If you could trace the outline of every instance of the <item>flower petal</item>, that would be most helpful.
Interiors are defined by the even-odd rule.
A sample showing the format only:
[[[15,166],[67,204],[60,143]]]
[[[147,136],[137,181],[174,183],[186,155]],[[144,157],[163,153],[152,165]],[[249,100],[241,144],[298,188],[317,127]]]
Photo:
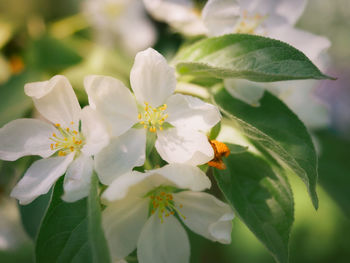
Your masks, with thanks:
[[[264,88],[261,84],[241,79],[225,79],[224,82],[225,87],[228,92],[234,97],[244,102],[253,106],[259,106],[260,104],[259,100],[263,97],[265,89]]]
[[[281,0],[283,1],[278,1],[278,3],[276,9],[276,13],[286,18],[291,25],[294,25],[298,20],[304,11],[306,6],[307,2],[306,0]]]
[[[127,199],[133,196],[143,197],[151,190],[159,186],[174,186],[183,189],[189,189],[193,191],[202,191],[211,187],[211,183],[208,177],[198,167],[182,164],[169,164],[161,168],[149,171],[146,173],[142,173],[134,171],[125,174],[115,179],[102,195],[103,199],[108,202],[118,200]]]
[[[82,152],[87,155],[94,155],[104,148],[104,147],[108,145],[109,141],[109,136],[107,132],[106,127],[101,119],[100,115],[94,110],[91,107],[87,106],[81,111],[81,117],[82,125],[81,123],[82,132],[85,138],[85,144],[83,148],[82,147]]]
[[[166,102],[167,106],[167,112],[169,116],[167,120],[168,122],[177,127],[183,129],[191,129],[196,130],[207,131],[220,121],[221,115],[217,107],[211,104],[206,103],[199,99],[194,97],[180,94],[176,94],[171,96],[170,96]]]
[[[144,51],[140,52],[136,55],[134,64],[130,74],[130,78],[131,86],[137,99],[140,104],[149,103],[152,107],[157,107],[164,103],[167,98],[174,92],[176,85],[176,80],[174,68],[170,67],[163,56],[152,48],[149,48]]]
[[[203,236],[213,241],[217,241],[226,244],[231,243],[231,239],[232,221],[234,217],[234,214],[230,206],[226,204],[209,194],[201,192],[185,191],[179,193],[173,194],[174,202],[183,206],[179,210],[185,217],[185,219],[181,218],[186,225],[194,232]]]
[[[294,28],[291,26],[281,26],[269,32],[269,37],[278,39],[282,41],[286,42],[305,53],[305,54],[311,61],[315,62],[322,52],[329,48],[331,44],[329,40],[326,37],[315,35],[309,32]]]
[[[10,122],[0,129],[0,159],[9,161],[13,161],[23,156],[30,155],[38,155],[44,158],[48,157],[54,153],[54,151],[50,149],[50,145],[52,142],[49,138],[56,129],[51,125],[45,122],[35,119],[18,119]]]
[[[108,244],[113,260],[123,258],[129,255],[135,248],[142,228],[147,220],[148,214],[148,199],[131,198],[116,202],[108,206],[102,213],[102,224]]]
[[[131,128],[137,121],[138,112],[134,97],[121,81],[111,77],[91,75],[86,77],[84,80],[84,84],[89,100],[90,106],[95,109],[105,118],[111,131],[114,136],[119,136]]]
[[[95,167],[99,177],[102,183],[109,185],[115,179],[121,175],[130,171],[135,167],[143,164],[145,160],[146,134],[144,129],[130,129],[129,131],[119,137],[112,138],[108,146],[106,147],[100,152],[95,156]]]
[[[209,34],[213,36],[217,36],[225,34],[232,33],[234,29],[240,18],[240,8],[237,1],[227,0],[209,0],[203,9],[202,14],[202,18],[204,23],[209,30]]]
[[[65,175],[63,189],[64,187],[64,194],[62,197],[63,200],[67,202],[74,202],[88,196],[90,190],[90,186],[91,178],[93,170],[93,161],[91,157],[82,154],[70,164]]]
[[[174,216],[171,216],[165,219],[162,224],[160,220],[156,215],[152,215],[144,226],[137,244],[137,256],[140,263],[180,263],[178,262],[184,263],[189,262],[190,256],[190,245],[187,234],[185,230]]]
[[[204,164],[210,161],[214,157],[214,153],[212,148],[208,141],[208,139],[205,134],[197,131],[184,129],[172,128],[162,131],[157,131],[157,135],[158,137],[155,146],[158,152],[162,158],[169,163],[184,163],[194,165],[199,165]]]
[[[202,170],[195,166],[184,164],[169,164],[161,168],[149,171],[148,172],[151,176],[159,174],[168,180],[173,185],[181,189],[189,189],[193,191],[202,191],[211,187],[211,183],[209,179],[206,175]]]
[[[191,36],[206,34],[207,31],[200,17],[199,13],[194,6],[193,2],[189,0],[180,0],[182,1],[174,0],[145,0],[143,1],[148,12],[156,19],[167,23],[175,29],[180,32],[186,35]]]
[[[52,77],[49,81],[47,81],[30,83],[25,85],[24,89],[26,94],[32,98],[36,108],[45,118],[55,124],[58,123],[64,127],[72,127],[71,122],[74,122],[75,126],[74,128],[75,130],[78,126],[79,117],[81,108],[71,85],[66,77],[59,75]]]
[[[72,161],[74,157],[74,153],[64,157],[54,157],[47,159],[42,159],[37,161],[32,164],[26,172],[23,177],[14,188],[11,193],[11,197],[17,198],[22,205],[28,204],[40,195],[47,193],[51,187],[60,176],[64,174],[67,168]]]

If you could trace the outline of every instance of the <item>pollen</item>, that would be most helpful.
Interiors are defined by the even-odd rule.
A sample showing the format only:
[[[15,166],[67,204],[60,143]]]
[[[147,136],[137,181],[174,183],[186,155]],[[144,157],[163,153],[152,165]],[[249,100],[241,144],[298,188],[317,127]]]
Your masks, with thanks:
[[[226,169],[226,166],[222,159],[222,157],[228,157],[230,153],[230,151],[226,144],[223,143],[216,140],[209,140],[210,143],[214,151],[214,157],[210,162],[209,160],[208,165],[216,168],[222,170]]]
[[[168,117],[168,114],[165,113],[166,108],[167,110],[167,105],[165,104],[155,108],[150,105],[148,104],[150,103],[144,102],[145,105],[142,111],[138,115],[139,122],[144,128],[149,130],[149,131],[154,133],[158,130],[164,130],[163,126],[162,126]]]
[[[150,208],[151,214],[157,214],[158,218],[160,219],[162,223],[164,222],[164,218],[177,214],[183,218],[183,219],[187,218],[181,213],[180,209],[184,206],[181,204],[177,205],[174,201],[173,198],[173,194],[167,190],[166,189],[162,189],[162,187],[159,187],[152,191],[150,195],[149,194],[150,202]]]
[[[246,11],[247,10],[243,11],[243,16],[240,21],[241,22],[238,22],[234,29],[235,34],[236,33],[249,34],[254,34],[256,33],[256,29],[261,25],[266,17],[263,16],[259,14],[251,15]]]
[[[73,152],[79,153],[83,145],[84,139],[83,135],[79,132],[75,130],[74,131],[74,127],[70,127],[62,128],[60,124],[56,123],[55,126],[57,130],[57,133],[53,133],[51,138],[49,139],[54,142],[50,144],[50,149],[53,150],[57,151],[58,156],[65,156]],[[75,124],[71,121],[71,125]]]

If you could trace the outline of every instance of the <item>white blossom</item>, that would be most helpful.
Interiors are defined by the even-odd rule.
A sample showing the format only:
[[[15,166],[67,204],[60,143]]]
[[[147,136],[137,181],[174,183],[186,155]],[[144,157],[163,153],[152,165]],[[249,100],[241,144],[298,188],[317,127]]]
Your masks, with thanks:
[[[130,254],[136,247],[139,263],[145,263],[180,262],[184,263],[189,262],[190,252],[190,245],[186,232],[180,223],[177,217],[192,231],[208,239],[229,245],[231,238],[232,220],[234,216],[232,209],[226,204],[209,194],[201,192],[211,186],[210,180],[198,167],[182,164],[170,164],[158,169],[149,171],[145,173],[131,172],[118,177],[101,196],[107,206],[102,215],[102,223],[112,257],[117,258],[123,258]]]
[[[156,39],[156,32],[151,22],[147,17],[142,1],[138,0],[87,0],[83,6],[83,10],[87,19],[89,20],[92,25],[96,30],[101,43],[109,45],[113,45],[117,43],[121,43],[123,47],[131,53],[135,54],[137,52],[153,45]]]
[[[142,165],[145,160],[146,131],[156,133],[157,138],[155,143],[155,147],[162,158],[169,163],[184,163],[194,165],[205,164],[213,158],[214,152],[204,132],[209,130],[222,119],[219,110],[214,106],[194,97],[177,94],[173,94],[176,84],[174,69],[168,65],[164,57],[156,51],[150,48],[137,54],[135,60],[130,77],[131,86],[135,96],[118,80],[110,77],[100,76],[88,76],[85,80],[85,87],[88,94],[90,105],[106,120],[112,139],[110,145],[95,157],[97,171],[102,183],[109,184],[118,176],[127,172],[136,166]]]
[[[323,52],[330,46],[330,42],[327,38],[320,36],[295,28],[295,24],[303,12],[307,2],[306,0],[281,0],[277,1],[271,0],[246,0],[242,1],[220,0],[209,0],[203,10],[203,20],[209,31],[209,34],[215,36],[230,33],[243,33],[260,35],[280,40],[288,43],[305,53],[318,67],[324,68],[322,61]],[[304,122],[310,128],[316,128],[325,126],[329,124],[329,115],[326,106],[317,99],[313,94],[315,81],[311,80],[281,82],[262,84],[246,80],[228,79],[225,82],[225,87],[231,95],[245,102],[254,106],[259,106],[259,101],[262,97],[266,89],[272,92],[286,103]]]
[[[102,123],[93,109],[88,106],[82,109],[68,80],[63,76],[58,75],[47,81],[25,84],[25,93],[32,98],[36,108],[43,117],[52,123],[36,119],[18,119],[10,122],[0,129],[0,159],[9,161],[13,161],[23,156],[30,155],[38,155],[44,158],[33,163],[12,191],[11,196],[17,198],[21,204],[28,204],[40,195],[47,193],[51,187],[60,176],[66,173],[64,183],[64,200],[72,202],[88,195],[91,176],[93,168],[93,161],[92,156],[108,144],[109,137]]]
[[[143,1],[148,12],[156,19],[167,23],[172,26],[175,30],[180,32],[186,35],[192,36],[197,35],[203,35],[207,33],[207,30],[202,21],[201,16],[200,10],[197,9],[194,4],[191,0],[143,0]]]

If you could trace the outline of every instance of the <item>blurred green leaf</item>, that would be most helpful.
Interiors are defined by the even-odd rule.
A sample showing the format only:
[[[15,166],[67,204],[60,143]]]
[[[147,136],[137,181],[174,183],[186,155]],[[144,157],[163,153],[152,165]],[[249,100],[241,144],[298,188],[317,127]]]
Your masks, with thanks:
[[[350,141],[337,137],[337,136],[326,131],[320,131],[316,133],[321,143],[321,153],[319,161],[319,180],[324,189],[326,190],[342,209],[345,214],[350,218],[350,196],[349,192],[350,180],[350,164],[349,160],[350,152]]]
[[[26,64],[30,65],[36,69],[41,71],[48,72],[51,74],[55,74],[60,71],[68,67],[76,64],[82,61],[82,57],[78,53],[78,52],[62,41],[51,37],[47,35],[43,35],[42,37],[33,41],[29,50],[27,59]]]
[[[63,176],[55,185],[50,205],[44,218],[37,238],[35,255],[36,254],[36,263],[59,262],[82,262],[86,263],[91,262],[109,262],[109,253],[106,252],[104,240],[100,225],[92,225],[100,223],[100,213],[97,195],[97,181],[94,177],[92,180],[91,197],[72,203],[66,203],[61,198],[63,191]]]
[[[218,37],[207,38],[181,50],[175,58],[175,64],[178,72],[182,75],[190,75],[221,78],[241,78],[261,82],[268,82],[286,80],[309,79],[327,79],[329,77],[320,72],[318,68],[301,52],[288,44],[275,40],[259,36],[238,34],[231,34]]]
[[[0,86],[0,113],[1,111],[0,120],[0,127],[1,127],[8,122],[17,118],[23,117],[28,110],[32,108],[32,101],[29,97],[25,95],[24,90],[24,85],[29,82],[37,80],[38,74],[31,72],[24,72],[19,75],[15,75],[6,83]]]
[[[0,250],[0,262],[5,263],[34,263],[33,254],[34,246],[32,242],[26,242],[22,244],[22,245],[15,249],[7,250]]]
[[[274,257],[277,262],[288,262],[289,252],[288,246],[291,228],[294,220],[293,195],[289,184],[284,175],[277,173],[262,159],[247,152],[242,154],[230,155],[225,161],[227,168],[223,170],[214,169],[214,175],[217,182],[224,195],[234,210],[236,214],[268,249]]]
[[[289,108],[278,99],[266,91],[261,101],[261,107],[254,107],[234,98],[224,89],[220,89],[213,97],[214,103],[218,105],[221,110],[244,135],[267,150],[274,157],[281,161],[296,173],[303,181],[306,185],[314,206],[317,210],[318,204],[318,200],[316,190],[317,176],[317,157],[315,149],[309,134],[302,122],[298,118]]]

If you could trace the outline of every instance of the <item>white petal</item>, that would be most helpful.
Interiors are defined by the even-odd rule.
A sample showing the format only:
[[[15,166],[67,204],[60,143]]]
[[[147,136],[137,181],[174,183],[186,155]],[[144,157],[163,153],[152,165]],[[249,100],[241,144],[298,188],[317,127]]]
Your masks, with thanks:
[[[38,155],[44,158],[48,157],[54,153],[50,148],[52,141],[49,139],[56,130],[53,126],[45,122],[39,120],[33,119],[18,119],[10,122],[0,129],[0,159],[9,161],[13,161],[23,156],[30,155]]]
[[[331,44],[327,38],[321,36],[315,35],[309,32],[294,28],[290,26],[282,26],[277,28],[271,32],[269,32],[269,37],[278,39],[288,43],[294,47],[302,51],[311,61],[315,61],[319,56],[322,52],[329,48]]]
[[[90,106],[98,111],[107,121],[113,135],[118,136],[130,129],[137,121],[138,112],[135,100],[131,93],[122,82],[111,77],[91,75],[84,79],[84,84],[89,100]]]
[[[136,0],[128,0],[125,8],[123,13],[119,15],[118,20],[118,25],[115,26],[120,36],[120,41],[123,41],[123,46],[133,54],[133,56],[139,51],[143,50],[151,46],[155,43],[156,37],[156,31],[154,26],[145,12],[145,8],[142,1]]]
[[[145,7],[152,16],[156,19],[167,23],[173,27],[176,30],[186,35],[192,36],[197,35],[206,34],[207,31],[202,21],[201,21],[199,13],[193,5],[192,1],[188,0],[144,0]]]
[[[113,260],[123,258],[127,256],[135,249],[141,231],[148,217],[148,199],[130,198],[109,205],[102,213],[102,223],[105,234],[112,257]]]
[[[67,202],[74,202],[88,196],[90,190],[90,186],[91,178],[93,170],[93,162],[92,157],[81,154],[78,158],[71,163],[68,168],[64,180],[64,194],[62,197],[63,200]]]
[[[194,232],[203,236],[208,239],[226,244],[231,243],[231,238],[232,222],[234,215],[232,210],[229,205],[226,204],[209,194],[201,192],[184,191],[179,193],[173,194],[175,203],[183,205],[180,209],[181,214],[185,216],[185,219],[181,218],[184,223]]]
[[[81,112],[81,126],[82,132],[85,138],[85,144],[83,148],[82,147],[82,152],[87,155],[93,155],[97,153],[109,144],[109,136],[107,132],[106,127],[99,114],[89,106],[86,106]]]
[[[71,85],[66,77],[59,75],[52,77],[49,81],[47,81],[30,83],[25,85],[24,89],[26,94],[32,98],[36,108],[45,118],[54,123],[58,123],[64,127],[71,127],[71,122],[75,123],[75,128],[77,128],[81,108]]]
[[[74,153],[64,157],[54,157],[47,159],[42,159],[37,161],[32,164],[26,172],[23,177],[14,188],[11,193],[11,197],[17,198],[22,205],[28,204],[40,195],[46,194],[59,177],[64,174],[68,166],[72,161],[74,157]]]
[[[206,4],[202,12],[202,16],[204,23],[208,29],[210,35],[217,36],[225,34],[232,33],[234,29],[240,18],[240,8],[237,1],[231,0],[209,0]]]
[[[307,2],[306,0],[281,0],[283,1],[278,1],[278,4],[276,8],[276,13],[286,18],[291,25],[294,25],[298,20],[304,11],[306,6]]]
[[[135,171],[127,173],[115,179],[102,195],[103,199],[108,202],[125,199],[135,196],[142,198],[151,190],[159,186],[174,186],[183,189],[189,189],[193,191],[202,191],[211,187],[211,183],[208,177],[198,167],[182,164],[170,164],[158,169],[152,170],[145,173],[140,173]]]
[[[140,263],[180,263],[178,262],[184,263],[189,262],[190,256],[190,245],[187,234],[185,230],[174,216],[171,216],[165,219],[162,224],[160,220],[156,215],[152,215],[143,228],[137,244],[137,256]]]
[[[146,133],[144,129],[130,129],[129,131],[122,135],[118,137],[112,138],[108,146],[95,156],[95,167],[99,177],[102,183],[108,185],[115,179],[119,176],[132,170],[134,167],[143,165],[145,158],[146,137]]]
[[[244,102],[253,106],[259,106],[260,104],[260,100],[263,96],[265,91],[262,85],[258,83],[249,81],[248,80],[238,79],[226,79],[225,81],[224,79],[224,84],[227,91],[234,97]]]
[[[199,165],[204,164],[210,161],[214,157],[214,153],[206,135],[200,132],[192,130],[181,129],[175,128],[170,128],[163,131],[158,131],[157,134],[158,137],[156,141],[155,146],[158,152],[162,158],[169,163],[184,163],[194,165]]]
[[[220,121],[221,115],[217,107],[211,104],[206,103],[199,99],[194,97],[180,94],[177,94],[170,96],[166,102],[167,106],[167,112],[169,116],[167,120],[170,123],[180,129],[190,129],[194,130],[207,131]]]
[[[155,175],[161,175],[168,180],[170,184],[178,188],[183,189],[189,189],[193,191],[202,191],[211,187],[211,183],[209,179],[206,175],[202,170],[195,166],[183,164],[169,164],[161,168],[149,171],[150,176]]]
[[[130,78],[131,86],[137,99],[140,104],[149,103],[152,107],[157,107],[164,103],[167,98],[174,92],[176,85],[176,80],[174,68],[170,67],[163,56],[152,48],[149,48],[144,51],[140,52],[136,55],[134,64],[130,74]]]

